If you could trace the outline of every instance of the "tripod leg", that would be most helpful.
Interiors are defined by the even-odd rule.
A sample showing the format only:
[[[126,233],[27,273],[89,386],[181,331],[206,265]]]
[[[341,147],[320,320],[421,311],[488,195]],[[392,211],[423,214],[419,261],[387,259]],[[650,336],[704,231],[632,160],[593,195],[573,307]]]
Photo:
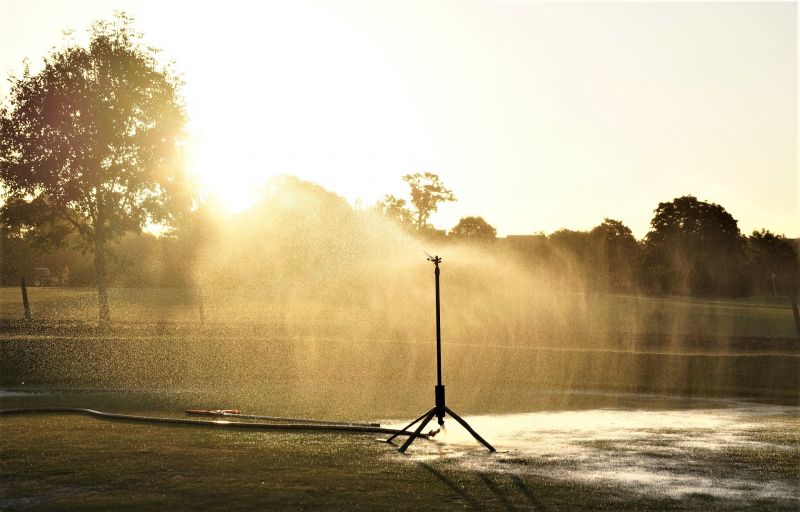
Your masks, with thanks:
[[[416,431],[408,437],[408,438],[405,442],[399,449],[402,454],[412,442],[419,436],[421,432],[424,428],[431,420],[434,416],[437,408],[432,408],[429,412],[425,418],[420,424]]]
[[[401,429],[401,431],[405,431],[424,418],[431,412],[429,411],[428,411],[422,415],[418,418],[413,421],[409,424]],[[386,440],[386,442],[390,442],[396,437],[401,434],[400,433],[399,431],[398,433],[394,434]]]
[[[468,431],[471,435],[488,449],[492,452],[496,452],[495,448],[491,445],[471,428],[468,423],[451,410],[445,406],[445,411],[448,413]]]

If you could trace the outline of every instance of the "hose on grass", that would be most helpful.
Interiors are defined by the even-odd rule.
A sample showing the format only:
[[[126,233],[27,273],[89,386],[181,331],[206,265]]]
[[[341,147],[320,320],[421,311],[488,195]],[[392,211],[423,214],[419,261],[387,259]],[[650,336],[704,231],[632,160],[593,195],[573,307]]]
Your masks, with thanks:
[[[380,427],[380,423],[363,423],[340,421],[334,421],[302,418],[282,417],[259,415],[243,414],[239,412],[229,412],[225,410],[213,410],[192,409],[184,411],[189,415],[204,416],[223,417],[245,419],[255,419],[294,423],[303,423],[327,425],[341,425],[371,427]]]
[[[401,435],[412,435],[407,431],[380,427],[345,424],[293,423],[269,423],[241,422],[222,420],[196,420],[181,418],[155,417],[112,413],[83,408],[67,407],[39,407],[37,408],[22,408],[0,409],[0,416],[7,415],[40,414],[69,414],[84,415],[112,421],[123,421],[152,424],[163,424],[175,426],[190,426],[229,429],[254,430],[296,431],[386,434]],[[419,437],[429,437],[424,434]]]

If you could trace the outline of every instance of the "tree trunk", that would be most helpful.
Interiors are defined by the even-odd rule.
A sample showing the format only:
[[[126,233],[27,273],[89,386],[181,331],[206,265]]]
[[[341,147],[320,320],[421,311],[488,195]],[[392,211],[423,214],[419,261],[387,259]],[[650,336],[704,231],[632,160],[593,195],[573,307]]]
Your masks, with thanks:
[[[26,325],[30,325],[32,321],[31,316],[31,311],[28,298],[27,291],[26,282],[24,276],[21,276],[20,284],[21,288],[22,298],[23,302],[24,318]]]
[[[98,295],[99,317],[99,327],[107,327],[110,325],[110,312],[108,302],[107,280],[105,255],[105,236],[101,231],[96,234],[95,241],[95,260],[96,282]]]

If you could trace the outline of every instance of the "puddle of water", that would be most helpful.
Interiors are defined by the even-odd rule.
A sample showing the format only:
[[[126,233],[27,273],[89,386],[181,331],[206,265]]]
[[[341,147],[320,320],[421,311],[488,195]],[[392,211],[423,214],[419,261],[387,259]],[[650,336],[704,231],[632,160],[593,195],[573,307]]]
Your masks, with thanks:
[[[756,439],[752,432],[756,429],[790,428],[792,419],[800,417],[800,407],[769,406],[743,404],[727,408],[665,411],[609,409],[466,417],[468,423],[499,450],[492,456],[452,419],[446,419],[446,428],[435,437],[433,442],[416,442],[408,452],[413,462],[444,461],[467,470],[520,473],[530,472],[550,477],[603,485],[622,486],[633,492],[652,493],[676,498],[697,494],[729,499],[781,499],[800,500],[796,470],[793,477],[771,471],[780,458],[800,450],[794,437],[785,442],[768,442]],[[731,464],[729,454],[756,451],[754,458]]]

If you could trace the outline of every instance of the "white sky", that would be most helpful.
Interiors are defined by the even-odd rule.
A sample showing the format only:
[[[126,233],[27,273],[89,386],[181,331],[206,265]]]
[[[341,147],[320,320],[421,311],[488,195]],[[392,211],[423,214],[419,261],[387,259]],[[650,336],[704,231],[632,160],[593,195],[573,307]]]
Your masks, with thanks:
[[[0,0],[0,73],[18,72],[26,56],[36,65],[67,27],[80,30],[120,8],[134,16],[148,43],[161,48],[183,74],[195,148],[193,168],[206,188],[233,206],[246,206],[258,184],[274,174],[287,173],[308,179],[368,207],[386,193],[404,193],[401,175],[418,171],[437,172],[460,201],[443,207],[433,220],[437,227],[450,228],[464,215],[481,215],[503,234],[524,234],[561,228],[590,229],[608,216],[626,222],[638,237],[645,235],[656,204],[687,193],[721,204],[738,219],[743,233],[763,227],[792,236],[800,235],[798,200],[798,14],[797,3],[658,3],[406,2],[348,1],[216,2]]]

